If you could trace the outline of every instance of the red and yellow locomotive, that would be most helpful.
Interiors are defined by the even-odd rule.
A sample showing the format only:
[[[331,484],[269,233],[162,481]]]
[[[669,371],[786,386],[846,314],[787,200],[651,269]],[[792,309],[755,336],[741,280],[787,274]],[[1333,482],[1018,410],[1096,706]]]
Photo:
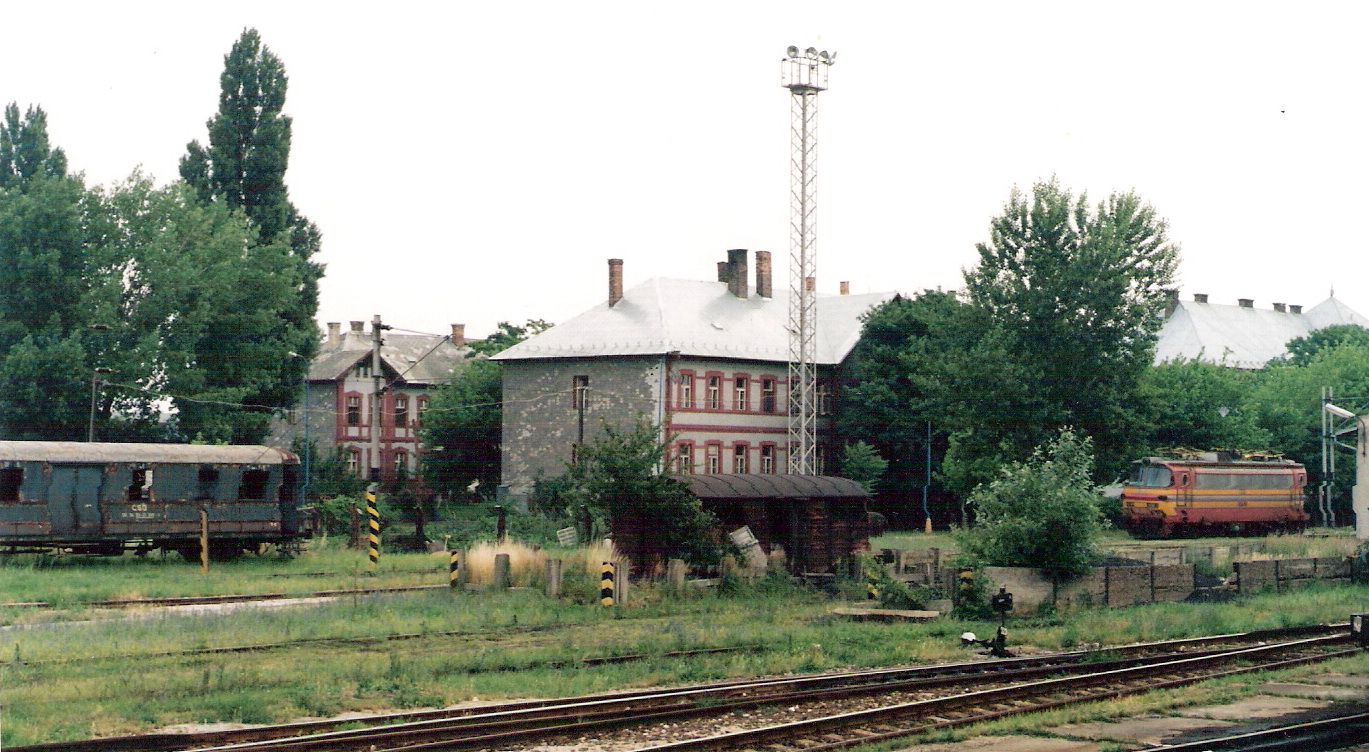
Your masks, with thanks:
[[[1239,458],[1228,452],[1205,452],[1182,458],[1151,457],[1136,462],[1122,492],[1122,504],[1126,527],[1135,534],[1143,536],[1164,536],[1206,533],[1252,533],[1302,530],[1310,518],[1303,508],[1303,496],[1308,474],[1302,464],[1279,458]]]

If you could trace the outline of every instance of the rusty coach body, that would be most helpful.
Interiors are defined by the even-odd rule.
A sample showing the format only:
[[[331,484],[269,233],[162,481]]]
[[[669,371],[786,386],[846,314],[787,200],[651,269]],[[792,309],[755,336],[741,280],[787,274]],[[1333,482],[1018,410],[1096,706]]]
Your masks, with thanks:
[[[1142,536],[1163,536],[1219,532],[1254,533],[1301,530],[1310,518],[1304,510],[1304,494],[1307,483],[1307,472],[1303,465],[1286,459],[1242,459],[1224,453],[1204,452],[1193,458],[1150,457],[1136,462],[1122,492],[1123,515],[1128,529]]]
[[[0,551],[9,552],[58,549],[76,553],[117,554],[127,550],[167,549],[198,557],[204,511],[213,554],[222,557],[235,555],[264,543],[294,542],[308,534],[296,492],[298,458],[290,452],[264,446],[231,446],[23,441],[0,441]]]

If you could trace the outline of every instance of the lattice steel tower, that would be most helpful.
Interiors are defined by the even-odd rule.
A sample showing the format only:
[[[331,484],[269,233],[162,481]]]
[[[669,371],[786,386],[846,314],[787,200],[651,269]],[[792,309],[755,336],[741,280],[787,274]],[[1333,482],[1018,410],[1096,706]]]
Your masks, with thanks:
[[[816,473],[817,384],[815,358],[816,330],[816,199],[815,188],[816,170],[817,94],[827,88],[829,66],[834,62],[835,54],[810,48],[802,52],[790,45],[782,62],[782,85],[791,92],[791,232],[789,322],[790,335],[788,433],[789,440],[788,469],[792,474],[811,475]]]

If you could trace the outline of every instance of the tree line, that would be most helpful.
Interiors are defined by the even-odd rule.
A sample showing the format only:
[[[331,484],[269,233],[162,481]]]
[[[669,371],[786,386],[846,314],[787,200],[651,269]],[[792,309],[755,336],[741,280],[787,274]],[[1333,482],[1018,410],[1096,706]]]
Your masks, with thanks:
[[[1202,360],[1153,364],[1155,343],[1179,259],[1179,246],[1168,238],[1167,223],[1134,193],[1115,194],[1095,205],[1051,180],[1011,194],[1002,214],[991,221],[988,241],[978,244],[978,264],[965,271],[962,291],[929,290],[890,301],[867,313],[862,338],[843,369],[837,414],[839,437],[845,443],[865,442],[889,464],[875,484],[883,509],[898,525],[922,527],[922,487],[931,487],[932,516],[939,526],[964,521],[974,489],[999,480],[1003,470],[1029,460],[1066,428],[1091,445],[1091,480],[1102,485],[1120,479],[1131,461],[1177,448],[1271,452],[1304,462],[1315,475],[1320,453],[1320,388],[1329,385],[1342,395],[1369,395],[1369,332],[1354,326],[1327,328],[1289,344],[1289,354],[1258,370],[1241,370]],[[1348,484],[1342,479],[1338,505],[1348,505]]]
[[[208,121],[208,144],[191,141],[180,165],[180,180],[159,186],[139,170],[113,186],[88,186],[81,173],[70,171],[64,151],[49,142],[47,115],[40,106],[7,105],[0,128],[0,434],[7,438],[60,440],[261,442],[274,412],[296,402],[300,382],[319,343],[314,318],[322,266],[313,260],[322,242],[319,230],[290,201],[284,180],[290,148],[291,118],[283,113],[288,80],[281,62],[251,29],[245,30],[225,57],[218,110]]]

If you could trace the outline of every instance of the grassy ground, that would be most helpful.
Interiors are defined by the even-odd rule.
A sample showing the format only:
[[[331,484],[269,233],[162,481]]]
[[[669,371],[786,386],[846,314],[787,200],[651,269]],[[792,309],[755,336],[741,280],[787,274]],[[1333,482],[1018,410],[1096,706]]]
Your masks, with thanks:
[[[74,605],[76,601],[139,594],[175,595],[322,588],[321,578],[302,575],[337,570],[338,584],[366,583],[359,553],[325,547],[293,561],[248,560],[215,566],[206,577],[196,565],[168,560],[0,563],[0,590],[12,600],[47,600],[69,604],[58,611],[0,607],[0,678],[1,746],[133,733],[175,724],[218,722],[264,723],[347,712],[446,705],[476,699],[571,695],[617,688],[667,685],[733,677],[961,659],[958,635],[965,630],[992,632],[992,624],[950,619],[915,625],[846,622],[829,613],[841,598],[773,580],[679,596],[648,585],[632,587],[627,606],[610,609],[594,605],[594,581],[586,570],[560,600],[549,600],[532,588],[498,593],[422,593],[373,599],[347,598],[307,608],[244,610],[195,616],[171,616],[162,611],[98,611]],[[1225,605],[1170,604],[1082,612],[1059,618],[1012,621],[1010,641],[1022,650],[1055,650],[1094,643],[1114,644],[1345,619],[1366,609],[1369,587],[1340,587],[1258,597]],[[364,644],[299,644],[283,649],[228,655],[152,656],[159,652],[304,640],[414,633],[431,635],[420,639]],[[427,555],[383,556],[381,560],[396,580],[444,581],[446,559]],[[738,653],[685,659],[662,658],[609,666],[581,666],[579,658],[745,645]]]

